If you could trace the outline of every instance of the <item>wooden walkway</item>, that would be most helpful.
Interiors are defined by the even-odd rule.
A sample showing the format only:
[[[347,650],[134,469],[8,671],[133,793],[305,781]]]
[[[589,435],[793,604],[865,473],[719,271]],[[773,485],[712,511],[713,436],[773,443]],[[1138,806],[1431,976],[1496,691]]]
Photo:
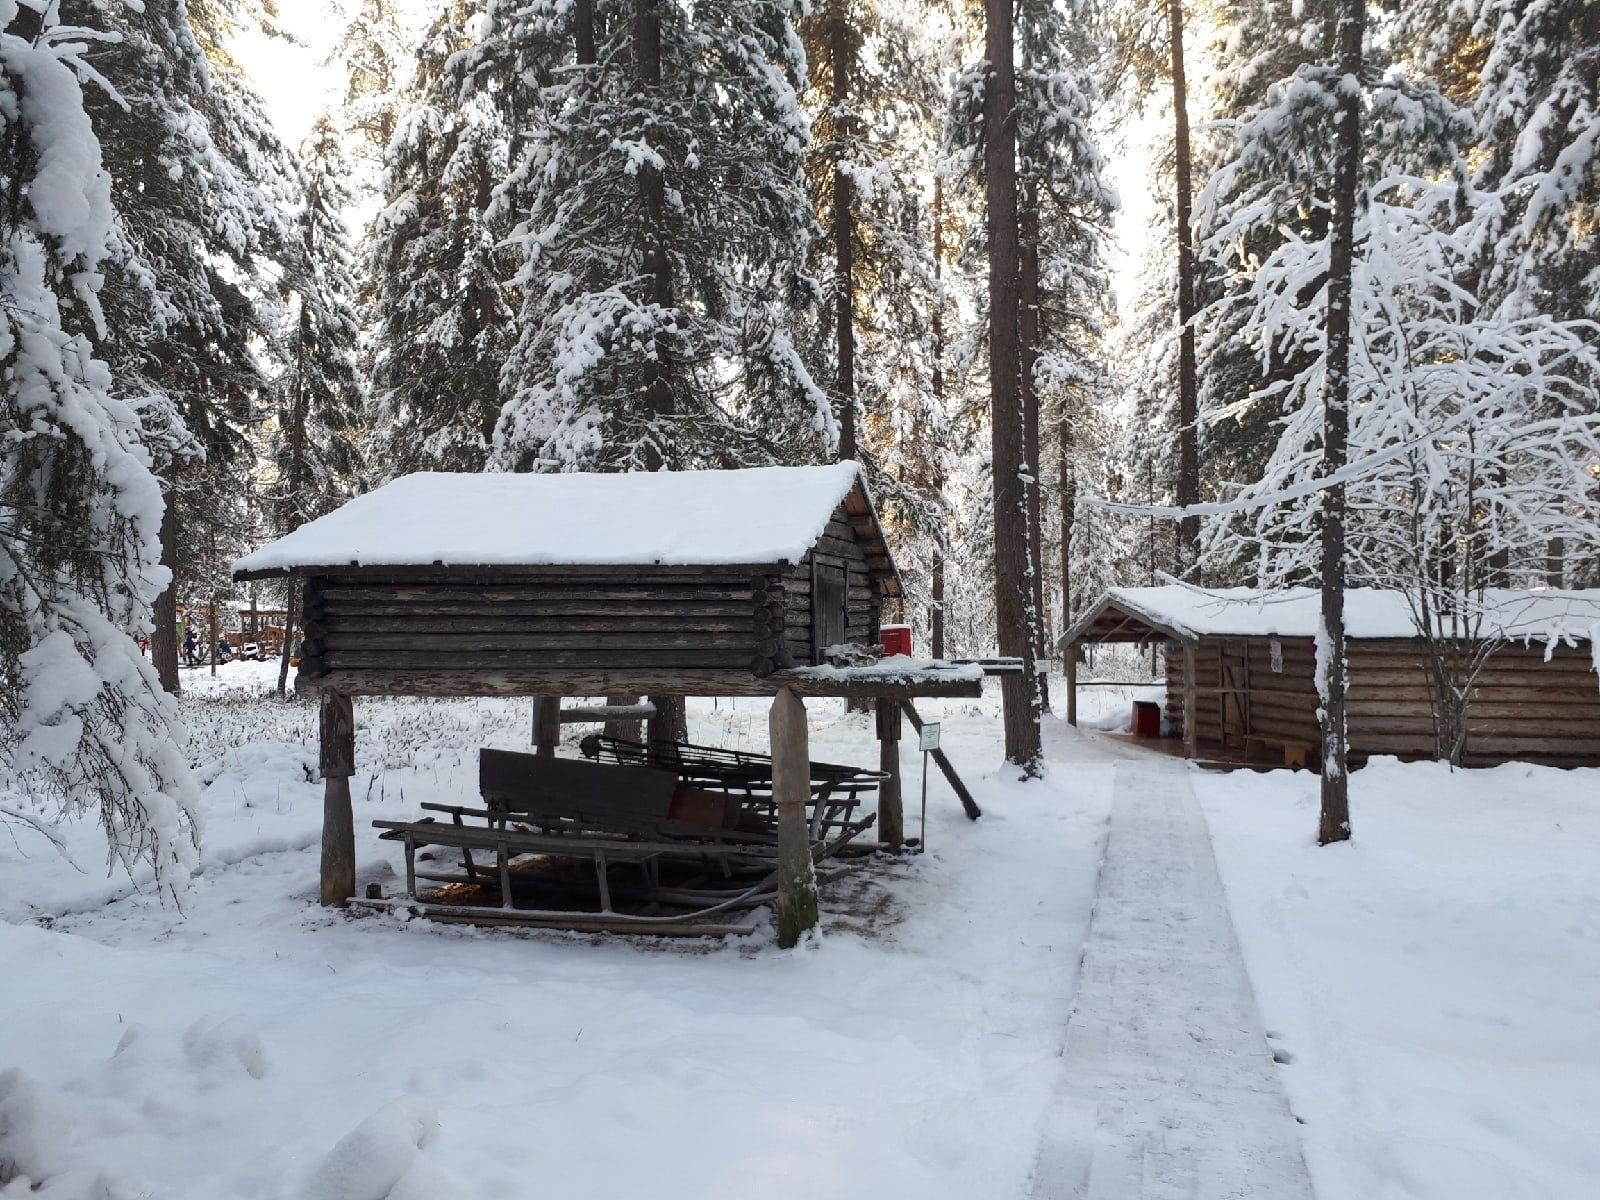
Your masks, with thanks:
[[[1208,830],[1182,765],[1143,756],[1117,763],[1109,831],[1091,928],[1064,1050],[1061,1082],[1047,1115],[1031,1195],[1039,1200],[1309,1200],[1312,1194],[1297,1131],[1265,1036],[1213,857]]]

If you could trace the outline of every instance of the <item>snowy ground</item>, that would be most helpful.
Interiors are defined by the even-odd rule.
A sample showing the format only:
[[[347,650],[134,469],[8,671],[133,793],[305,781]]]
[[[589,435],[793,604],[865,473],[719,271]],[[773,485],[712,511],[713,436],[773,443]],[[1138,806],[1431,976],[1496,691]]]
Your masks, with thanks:
[[[321,791],[314,777],[314,707],[268,699],[271,664],[187,673],[195,758],[207,780],[205,869],[181,915],[105,875],[92,823],[62,830],[78,872],[35,833],[0,827],[0,1194],[63,1200],[412,1199],[469,1196],[1024,1197],[1054,1103],[1105,834],[1120,743],[1048,724],[1048,783],[1025,788],[999,771],[996,702],[924,704],[986,811],[970,824],[935,772],[930,784],[928,855],[878,872],[842,910],[837,896],[818,946],[782,953],[765,934],[711,947],[468,930],[326,914],[314,904]],[[1330,850],[1313,847],[1314,779],[1284,772],[1189,775],[1209,823],[1227,900],[1320,1200],[1571,1198],[1600,1194],[1594,1115],[1600,1111],[1600,773],[1513,767],[1466,774],[1382,762],[1354,776],[1356,842]],[[363,827],[372,816],[415,813],[418,801],[470,798],[478,746],[526,744],[526,702],[358,701],[357,851],[363,877],[391,880],[398,858]],[[765,746],[765,704],[753,700],[694,706],[691,736],[725,745]],[[815,756],[874,764],[870,720],[812,701]],[[1115,725],[1135,690],[1086,690],[1079,708],[1085,724]],[[914,832],[918,766],[907,742],[908,824]]]
[[[185,703],[208,774],[206,867],[182,917],[149,899],[101,877],[93,827],[68,831],[81,876],[25,831],[0,849],[0,979],[5,979],[0,1073],[0,1162],[13,1161],[52,1198],[419,1198],[467,1196],[996,1196],[1021,1194],[1032,1166],[1087,925],[1109,794],[1108,765],[1056,769],[1045,788],[1024,788],[998,774],[995,703],[924,704],[986,811],[971,824],[935,773],[930,789],[927,856],[882,873],[812,949],[780,953],[766,934],[728,945],[642,946],[613,939],[493,934],[328,915],[314,905],[321,786],[312,781],[314,708],[260,698],[270,667],[230,663],[216,681],[196,671]],[[526,742],[526,703],[358,701],[357,824],[472,792],[477,746]],[[869,716],[847,716],[838,702],[811,702],[816,756],[875,763]],[[692,709],[692,737],[763,747],[766,704],[722,701]],[[396,856],[364,830],[357,850],[364,877],[395,870]],[[908,823],[915,830],[915,748],[907,749]]]
[[[1320,1200],[1536,1200],[1580,1200],[1600,1194],[1600,772],[1517,765],[1452,774],[1443,766],[1380,760],[1351,776],[1354,841],[1337,847],[1315,847],[1316,779],[1286,772],[1194,775],[1267,1031],[1272,1036]]]

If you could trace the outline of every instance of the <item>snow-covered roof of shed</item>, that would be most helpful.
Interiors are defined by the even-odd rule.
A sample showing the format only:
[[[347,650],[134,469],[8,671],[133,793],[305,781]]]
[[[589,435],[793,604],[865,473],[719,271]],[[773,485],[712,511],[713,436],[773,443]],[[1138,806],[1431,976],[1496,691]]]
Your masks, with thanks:
[[[1062,637],[1063,643],[1083,638],[1113,640],[1119,624],[1143,625],[1144,631],[1128,630],[1131,639],[1151,630],[1189,642],[1206,636],[1315,638],[1320,624],[1320,593],[1315,589],[1205,589],[1173,583],[1165,586],[1113,588]],[[1483,635],[1535,641],[1600,641],[1600,589],[1490,589],[1485,596]],[[1405,595],[1396,589],[1350,588],[1345,595],[1346,635],[1353,639],[1406,639],[1420,636]]]
[[[398,478],[235,562],[235,577],[361,567],[603,565],[729,565],[797,562],[816,544],[837,508],[862,481],[854,461],[828,465],[646,473],[417,473]]]

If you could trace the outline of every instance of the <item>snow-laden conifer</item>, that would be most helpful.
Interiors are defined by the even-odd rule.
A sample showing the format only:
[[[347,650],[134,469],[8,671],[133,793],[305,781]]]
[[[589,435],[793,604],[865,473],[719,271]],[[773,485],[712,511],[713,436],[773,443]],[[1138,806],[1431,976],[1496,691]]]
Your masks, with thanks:
[[[805,68],[791,0],[718,0],[692,5],[661,0],[531,1],[515,13],[516,36],[549,47],[545,68],[555,81],[538,99],[544,110],[513,168],[503,203],[516,224],[511,240],[520,261],[518,339],[502,374],[504,409],[495,433],[495,462],[502,467],[555,470],[681,467],[814,460],[832,446],[837,428],[826,396],[812,380],[793,338],[792,311],[816,297],[801,268],[813,225],[801,175],[808,130],[796,96]]]
[[[54,8],[20,10],[17,0],[0,0],[0,360],[0,648],[0,794],[7,811],[31,818],[23,803],[97,814],[106,831],[111,861],[130,871],[147,864],[164,894],[182,888],[196,862],[197,796],[175,732],[176,708],[133,638],[149,629],[151,605],[166,579],[157,557],[162,506],[142,423],[160,398],[118,398],[112,373],[93,345],[108,333],[99,295],[102,267],[118,238],[115,207],[82,89],[107,86],[89,59],[101,39],[94,30],[61,26]]]

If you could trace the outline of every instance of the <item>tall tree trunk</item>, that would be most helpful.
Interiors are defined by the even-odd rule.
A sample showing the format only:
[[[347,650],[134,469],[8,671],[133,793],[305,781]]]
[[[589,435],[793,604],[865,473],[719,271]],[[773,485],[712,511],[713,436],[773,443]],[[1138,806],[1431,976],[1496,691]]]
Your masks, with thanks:
[[[1076,480],[1071,459],[1074,442],[1074,433],[1069,405],[1063,400],[1058,428],[1058,498],[1060,509],[1060,542],[1059,565],[1061,584],[1061,611],[1060,628],[1064,634],[1074,620],[1073,585],[1071,551],[1075,522]],[[1074,647],[1063,647],[1063,669],[1067,671],[1069,660],[1077,653]]]
[[[1022,674],[1002,677],[1006,759],[1023,767],[1025,778],[1041,772],[1040,695],[1035,663],[1034,608],[1028,578],[1027,526],[1029,503],[1020,381],[1018,208],[1015,154],[1015,91],[1011,0],[986,0],[986,58],[990,66],[985,108],[986,219],[989,249],[990,360],[993,504],[997,640],[1000,653],[1022,659]]]
[[[1020,349],[1019,387],[1023,405],[1024,456],[1029,480],[1027,507],[1028,562],[1035,615],[1035,655],[1046,656],[1047,612],[1044,600],[1041,418],[1036,373],[1043,333],[1040,305],[1039,227],[1036,185],[1030,180],[1021,187],[1019,201],[1019,327]],[[1047,696],[1041,702],[1042,709],[1049,709]]]
[[[593,66],[597,60],[597,52],[594,25],[594,7],[593,0],[576,0],[574,7],[574,37],[575,59],[579,66]]]
[[[1199,483],[1197,415],[1197,371],[1193,319],[1195,310],[1192,229],[1192,172],[1183,40],[1184,26],[1182,0],[1169,0],[1169,29],[1175,132],[1176,227],[1178,264],[1179,376],[1179,466],[1176,493],[1176,504],[1184,509],[1198,503]],[[1190,578],[1198,558],[1199,516],[1184,516],[1179,520],[1176,574]]]
[[[179,642],[177,628],[177,595],[178,523],[176,509],[176,488],[173,480],[169,478],[164,489],[164,506],[159,533],[161,545],[160,562],[171,573],[167,585],[155,600],[153,610],[154,629],[151,638],[152,657],[161,685],[168,692],[175,695],[181,691],[179,668]]]
[[[1344,77],[1338,98],[1340,110],[1336,133],[1336,164],[1333,184],[1324,405],[1324,451],[1319,473],[1325,478],[1343,469],[1348,457],[1353,266],[1355,218],[1362,153],[1361,120],[1361,77],[1367,0],[1342,0],[1338,29],[1340,69]],[[1319,844],[1342,841],[1350,838],[1348,792],[1346,710],[1346,654],[1344,616],[1346,577],[1346,489],[1342,483],[1331,483],[1321,495],[1321,636],[1319,650],[1320,717],[1323,747]]]
[[[288,677],[293,639],[293,631],[297,615],[298,586],[292,576],[286,580],[285,620],[280,657],[277,691],[280,698],[286,698],[288,689]]]
[[[942,178],[936,174],[934,180],[932,250],[935,291],[932,313],[932,339],[931,387],[935,403],[942,414],[945,395],[945,380],[943,364],[944,338],[944,297],[942,286],[944,199]],[[931,598],[931,654],[934,659],[943,659],[946,648],[945,589],[945,549],[947,532],[942,526],[934,542],[930,584]],[[945,483],[939,458],[935,457],[935,478],[931,481],[936,494],[942,494]]]
[[[310,316],[302,299],[299,316],[299,339],[296,374],[289,415],[289,456],[282,523],[287,531],[309,516],[307,496],[309,485],[307,430],[308,391],[305,355],[310,336]],[[286,698],[296,612],[296,588],[292,579],[287,582],[286,615],[277,689],[280,698]]]
[[[856,385],[854,366],[855,348],[853,183],[840,160],[834,171],[832,234],[835,258],[836,402],[840,427],[839,458],[854,459],[857,455]],[[831,0],[828,18],[828,36],[830,75],[830,102],[834,109],[837,153],[844,157],[854,135],[854,124],[848,109],[854,65],[850,28],[842,0]]]
[[[647,294],[650,302],[664,313],[673,307],[673,282],[667,238],[668,217],[665,180],[659,169],[645,164],[638,173],[640,195],[645,217],[645,242],[642,269],[649,282]],[[659,93],[662,80],[661,0],[635,0],[635,63],[639,103],[649,105]],[[674,409],[672,382],[672,347],[670,335],[663,324],[657,327],[654,358],[645,389],[647,418],[653,429],[659,431]],[[642,465],[652,471],[672,466],[653,437]]]

